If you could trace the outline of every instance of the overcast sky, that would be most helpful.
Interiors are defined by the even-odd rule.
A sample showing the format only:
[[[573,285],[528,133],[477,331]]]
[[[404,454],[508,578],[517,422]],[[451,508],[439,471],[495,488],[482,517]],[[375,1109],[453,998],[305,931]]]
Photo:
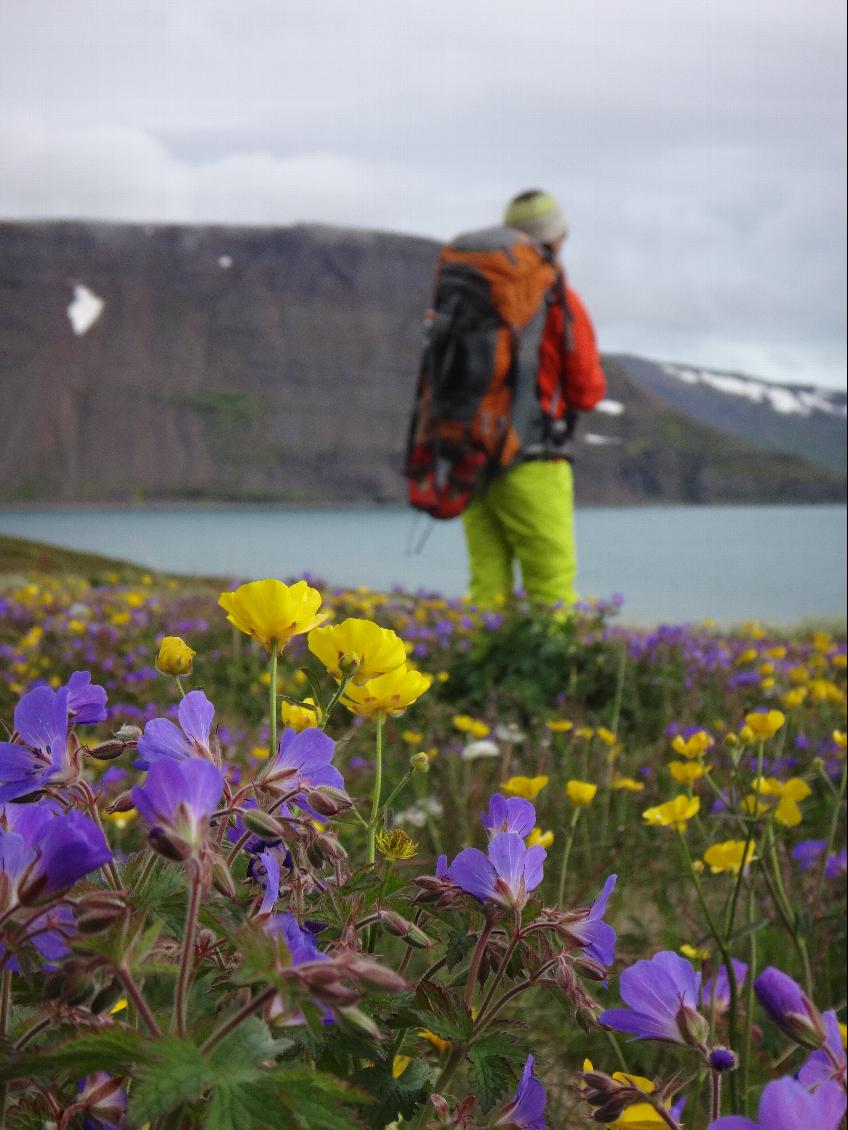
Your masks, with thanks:
[[[593,314],[602,348],[744,372],[778,380],[845,386],[845,0],[333,0],[0,0],[0,217],[275,224],[315,221],[428,235],[439,239],[497,222],[507,198],[526,187],[545,187],[559,198],[572,226],[565,265]]]

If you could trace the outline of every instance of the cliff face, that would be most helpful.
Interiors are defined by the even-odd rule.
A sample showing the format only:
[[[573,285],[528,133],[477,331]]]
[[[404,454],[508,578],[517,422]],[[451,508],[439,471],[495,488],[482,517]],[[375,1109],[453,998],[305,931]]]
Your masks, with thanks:
[[[399,474],[420,346],[421,314],[429,299],[437,247],[429,241],[401,236],[307,226],[279,229],[18,223],[0,225],[0,415],[5,427],[0,457],[0,499],[7,501],[124,501],[166,499],[239,499],[293,501],[403,501],[405,488]],[[833,500],[844,496],[844,480],[794,456],[760,449],[687,417],[613,358],[607,363],[613,412],[584,419],[577,463],[581,502]]]

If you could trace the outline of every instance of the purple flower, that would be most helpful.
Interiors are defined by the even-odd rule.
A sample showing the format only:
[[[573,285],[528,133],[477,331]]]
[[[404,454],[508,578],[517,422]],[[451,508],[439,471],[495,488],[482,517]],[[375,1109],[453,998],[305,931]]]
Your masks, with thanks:
[[[815,1091],[808,1091],[804,1085],[788,1075],[767,1084],[761,1095],[757,1121],[738,1115],[726,1116],[712,1122],[708,1130],[837,1130],[846,1108],[846,1095],[836,1083],[824,1082]]]
[[[845,848],[838,853],[830,853],[826,861],[824,873],[826,878],[839,878],[845,874],[848,869],[848,852]]]
[[[638,1039],[653,1039],[682,1044],[690,1043],[692,1021],[704,1020],[697,1011],[701,977],[687,960],[671,951],[662,951],[649,960],[640,960],[621,974],[619,986],[620,995],[629,1008],[605,1010],[599,1017],[599,1022],[618,1031],[632,1034]],[[708,1025],[703,1021],[703,1028],[707,1031]]]
[[[106,707],[107,697],[105,689],[101,686],[91,683],[91,674],[87,671],[77,671],[71,675],[66,685],[68,693],[67,709],[71,723],[75,725],[95,724],[104,721],[107,716]]]
[[[150,841],[153,847],[169,858],[183,860],[191,856],[197,857],[205,844],[209,818],[217,806],[223,789],[223,775],[217,767],[209,762],[191,758],[181,761],[165,758],[152,764],[144,785],[134,787],[131,793],[133,802],[142,817],[151,826]]]
[[[538,845],[528,848],[521,836],[511,832],[495,834],[488,845],[488,857],[477,849],[469,848],[460,851],[450,866],[449,877],[456,885],[482,902],[493,901],[510,908],[520,909],[525,905],[528,895],[541,883],[546,852]]]
[[[827,1035],[825,1047],[814,1051],[798,1073],[798,1078],[806,1087],[813,1087],[827,1080],[840,1081],[844,1090],[846,1081],[846,1054],[843,1046],[840,1028],[835,1010],[828,1010],[822,1015]]]
[[[119,1130],[124,1124],[124,1118],[127,1107],[127,1095],[120,1078],[114,1078],[103,1072],[97,1072],[86,1077],[79,1085],[79,1093],[77,1103],[85,1109],[86,1115],[84,1119],[83,1130]]]
[[[214,764],[219,763],[210,746],[210,736],[214,713],[214,707],[201,689],[187,693],[179,704],[177,712],[179,728],[167,719],[155,718],[147,723],[137,746],[139,757],[135,764],[138,769],[149,769],[153,763],[163,760],[179,761],[201,758]]]
[[[310,931],[302,928],[292,914],[285,912],[275,916],[266,924],[265,929],[273,935],[282,937],[291,955],[291,964],[296,967],[305,963],[317,961],[321,962],[330,961],[330,957],[318,949],[314,934]]]
[[[813,1049],[819,1048],[825,1043],[827,1035],[821,1014],[794,980],[775,967],[768,967],[754,980],[754,990],[762,1007],[782,1032],[790,1039],[803,1046]]]
[[[56,783],[70,777],[71,769],[67,754],[68,718],[67,709],[68,691],[65,687],[55,692],[45,686],[39,686],[23,696],[14,710],[14,729],[21,742],[0,742],[0,804],[32,793],[44,787],[59,774]]]
[[[9,806],[3,811],[6,830],[0,830],[0,874],[3,878],[0,888],[0,911],[5,912],[19,905],[35,905],[69,888],[80,878],[108,862],[112,856],[102,832],[90,818],[79,812],[57,813],[48,805],[25,804]]]
[[[505,798],[500,794],[494,794],[491,799],[488,812],[481,816],[481,823],[490,836],[504,832],[512,832],[524,837],[530,834],[535,824],[536,814],[534,805],[528,800],[518,797]]]
[[[316,727],[309,727],[299,732],[287,727],[280,740],[277,753],[261,777],[262,783],[284,793],[295,793],[299,790],[325,785],[343,789],[344,781],[340,771],[331,763],[335,750],[335,742]],[[305,802],[294,795],[294,802],[303,807]]]
[[[799,870],[807,871],[812,869],[827,846],[827,840],[810,839],[799,842],[791,851],[791,857],[798,865]]]
[[[598,897],[589,909],[565,914],[561,921],[561,929],[566,932],[570,941],[582,948],[586,956],[606,967],[614,962],[614,949],[617,935],[615,929],[603,921],[603,917],[608,899],[616,884],[617,874],[612,874],[607,879]]]
[[[730,991],[729,980],[726,966],[722,964],[717,970],[715,975],[703,984],[701,991],[701,1006],[705,1011],[710,1012],[714,1010],[717,1015],[724,1013],[730,1005]],[[731,958],[737,988],[741,989],[745,981],[748,967],[746,963]]]
[[[512,1100],[504,1109],[494,1126],[508,1127],[512,1130],[545,1130],[546,1126],[544,1111],[546,1103],[546,1093],[545,1088],[533,1072],[535,1058],[531,1055],[527,1059],[517,1090]]]

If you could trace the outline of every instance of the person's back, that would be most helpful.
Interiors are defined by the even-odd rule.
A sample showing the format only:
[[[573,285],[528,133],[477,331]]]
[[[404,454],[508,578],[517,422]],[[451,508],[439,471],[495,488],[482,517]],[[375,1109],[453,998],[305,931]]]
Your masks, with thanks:
[[[540,190],[532,190],[515,196],[505,210],[504,223],[533,239],[556,268],[556,281],[547,297],[548,304],[533,387],[526,375],[512,390],[512,417],[523,442],[508,465],[487,476],[462,514],[470,565],[470,598],[484,608],[508,603],[514,588],[513,563],[519,561],[522,588],[530,600],[543,604],[571,605],[575,598],[576,556],[573,523],[573,480],[567,445],[578,413],[592,410],[607,392],[590,318],[577,294],[568,286],[557,258],[568,228],[555,198]]]

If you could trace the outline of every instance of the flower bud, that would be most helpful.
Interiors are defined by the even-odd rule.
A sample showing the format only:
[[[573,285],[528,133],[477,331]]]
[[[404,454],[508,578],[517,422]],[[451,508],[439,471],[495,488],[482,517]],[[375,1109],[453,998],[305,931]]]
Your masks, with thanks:
[[[430,759],[426,752],[421,751],[412,755],[409,760],[410,768],[417,773],[425,773],[429,771],[430,763]]]
[[[116,799],[105,811],[110,814],[130,812],[134,807],[134,802],[131,794],[132,790],[127,790],[120,794]]]
[[[433,943],[420,928],[394,911],[383,910],[379,912],[380,923],[385,931],[394,936],[399,937],[408,945],[414,948],[429,948]]]
[[[592,1120],[602,1124],[608,1124],[616,1121],[625,1110],[635,1102],[632,1094],[620,1093],[610,1097],[603,1105],[598,1107],[592,1114]]]
[[[86,752],[93,758],[102,761],[108,761],[116,759],[123,754],[126,748],[126,743],[116,739],[112,739],[101,743],[93,747],[84,747]]]
[[[242,821],[246,829],[266,841],[273,841],[281,839],[284,831],[284,825],[272,815],[260,809],[247,809],[242,812]]]
[[[148,841],[152,849],[167,859],[178,862],[185,862],[192,854],[191,846],[183,839],[159,827],[154,827],[149,832]]]
[[[217,891],[226,898],[232,900],[236,900],[236,889],[228,865],[222,857],[218,856],[212,860],[211,874],[212,884]]]
[[[708,1064],[713,1071],[722,1072],[730,1070],[734,1070],[737,1066],[738,1060],[736,1054],[730,1049],[723,1047],[715,1047],[710,1052],[708,1058]]]
[[[361,657],[354,652],[346,653],[339,657],[338,666],[341,674],[352,678],[359,670],[362,662]]]
[[[773,967],[767,967],[754,982],[754,989],[761,1005],[781,1031],[790,1039],[802,1046],[812,1050],[818,1049],[826,1043],[827,1034],[821,1013],[796,983],[781,971]]]
[[[350,964],[351,974],[368,987],[379,991],[392,992],[400,992],[407,988],[407,982],[397,973],[368,958],[357,958]]]
[[[113,735],[114,739],[127,744],[136,742],[142,735],[142,730],[137,726],[128,723],[122,725]]]
[[[709,1037],[709,1022],[697,1010],[682,1004],[676,1015],[677,1026],[684,1043],[694,1047],[702,1047]]]
[[[598,962],[585,956],[578,956],[573,959],[573,966],[577,972],[591,980],[604,983],[607,979],[607,973],[603,966]]]
[[[346,1024],[378,1040],[382,1039],[382,1034],[373,1019],[356,1006],[347,1006],[337,1009],[338,1017]]]
[[[196,651],[189,647],[179,636],[167,636],[162,640],[156,660],[156,667],[162,673],[167,675],[178,676],[185,674],[190,671]]]
[[[326,785],[307,791],[306,800],[310,807],[320,815],[325,816],[334,816],[351,808],[352,800],[344,790]]]
[[[85,895],[75,903],[75,921],[77,930],[83,934],[94,934],[108,929],[126,913],[125,897],[121,893],[110,894],[97,892],[90,895]]]

